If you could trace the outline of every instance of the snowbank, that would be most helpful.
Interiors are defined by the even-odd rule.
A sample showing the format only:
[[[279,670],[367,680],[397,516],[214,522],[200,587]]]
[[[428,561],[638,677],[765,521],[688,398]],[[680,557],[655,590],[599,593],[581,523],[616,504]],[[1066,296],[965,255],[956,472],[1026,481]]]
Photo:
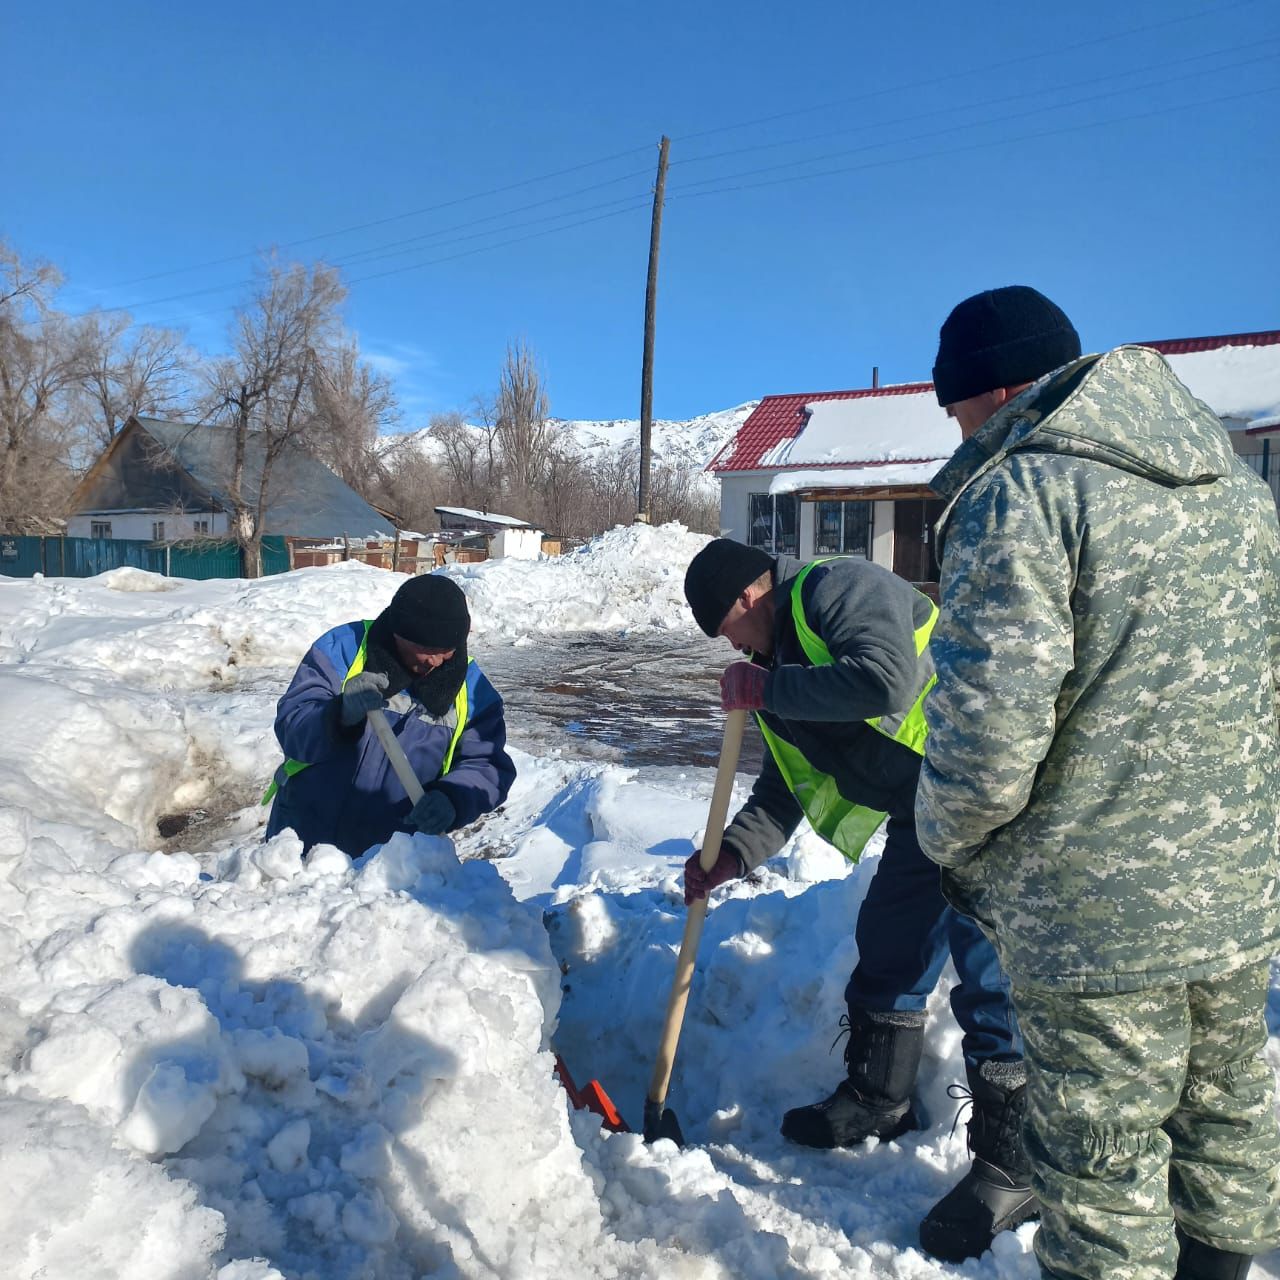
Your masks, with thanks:
[[[529,643],[538,635],[585,631],[685,630],[694,626],[683,595],[683,577],[689,561],[709,539],[675,523],[657,527],[642,525],[619,526],[572,553],[533,561],[498,560],[444,569],[467,593],[476,632],[481,636]]]
[[[812,834],[800,834],[768,868],[717,893],[709,914],[670,1098],[693,1145],[645,1147],[636,1134],[604,1136],[594,1116],[570,1111],[552,1075],[553,1045],[580,1079],[601,1078],[626,1118],[637,1124],[683,923],[679,868],[701,839],[712,779],[709,769],[625,768],[575,757],[567,734],[515,754],[520,777],[503,812],[450,840],[400,836],[355,863],[323,845],[304,864],[291,833],[263,844],[258,796],[279,755],[270,729],[275,702],[307,644],[327,626],[378,612],[400,579],[354,563],[253,582],[170,582],[132,571],[91,580],[0,581],[0,1017],[0,1246],[7,1274],[25,1280],[294,1280],[405,1280],[427,1274],[471,1279],[879,1277],[1032,1280],[1031,1227],[998,1239],[993,1253],[958,1270],[931,1262],[916,1249],[916,1223],[968,1163],[946,1086],[963,1077],[944,981],[932,999],[921,1088],[929,1129],[856,1151],[812,1152],[785,1145],[776,1130],[783,1109],[824,1095],[841,1073],[832,1045],[853,953],[852,926],[876,857],[852,869]],[[563,560],[452,569],[490,635],[552,645],[562,630],[683,628],[683,566],[705,539],[674,527],[618,529]],[[161,854],[156,817],[202,804],[217,815],[216,838]],[[1272,1255],[1253,1274],[1277,1275]]]

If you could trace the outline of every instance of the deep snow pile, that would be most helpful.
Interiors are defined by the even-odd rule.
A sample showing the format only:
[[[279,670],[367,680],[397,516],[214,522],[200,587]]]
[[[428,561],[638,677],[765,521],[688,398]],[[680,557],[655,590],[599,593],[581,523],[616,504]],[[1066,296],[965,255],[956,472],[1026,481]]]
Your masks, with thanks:
[[[551,1072],[553,1042],[580,1079],[596,1074],[637,1124],[684,917],[678,869],[700,839],[711,785],[710,770],[636,769],[572,758],[567,738],[515,755],[520,777],[503,812],[450,840],[400,837],[356,863],[321,847],[303,864],[291,833],[264,845],[257,796],[279,757],[270,728],[274,704],[308,642],[329,625],[377,612],[396,588],[394,575],[349,564],[256,582],[176,583],[127,570],[90,580],[0,581],[0,953],[0,1243],[7,1275],[54,1280],[463,1277],[965,1277],[1031,1280],[1030,1227],[998,1240],[993,1253],[960,1269],[937,1265],[915,1249],[916,1222],[966,1166],[946,1085],[961,1078],[958,1039],[941,989],[932,1001],[922,1088],[931,1127],[886,1146],[823,1154],[787,1146],[775,1131],[782,1109],[824,1094],[840,1071],[831,1048],[852,953],[852,922],[875,864],[874,853],[852,870],[817,838],[802,833],[765,872],[720,891],[711,909],[670,1098],[693,1145],[684,1151],[602,1133],[594,1116],[569,1111]],[[552,636],[586,593],[648,573],[646,591],[617,606],[620,628],[685,626],[678,580],[701,538],[673,529],[613,531],[580,558],[524,564],[503,595],[503,636]],[[158,853],[157,816],[205,803],[222,819],[196,853]],[[480,621],[498,606],[498,563],[459,575]]]
[[[467,593],[475,627],[480,634],[522,641],[536,634],[587,631],[629,632],[638,629],[687,629],[693,626],[683,594],[684,571],[692,557],[709,540],[707,536],[691,533],[676,523],[657,527],[642,525],[618,526],[573,553],[532,562],[504,560],[454,567],[445,570]]]

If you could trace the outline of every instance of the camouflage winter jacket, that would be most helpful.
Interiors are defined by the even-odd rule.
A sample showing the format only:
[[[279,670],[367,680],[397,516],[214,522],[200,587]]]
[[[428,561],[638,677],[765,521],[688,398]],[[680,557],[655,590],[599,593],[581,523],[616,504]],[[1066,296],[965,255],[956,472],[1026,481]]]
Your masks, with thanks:
[[[1193,397],[1152,349],[1125,347],[1067,365],[1009,402],[958,450],[932,483],[950,501],[938,525],[942,558],[941,615],[930,643],[939,680],[925,707],[930,733],[917,798],[917,829],[924,850],[942,866],[947,896],[991,932],[1014,983],[1086,991],[1122,991],[1213,976],[1275,951],[1280,929],[1277,895],[1280,705],[1280,526],[1269,490],[1235,455],[1213,411]]]

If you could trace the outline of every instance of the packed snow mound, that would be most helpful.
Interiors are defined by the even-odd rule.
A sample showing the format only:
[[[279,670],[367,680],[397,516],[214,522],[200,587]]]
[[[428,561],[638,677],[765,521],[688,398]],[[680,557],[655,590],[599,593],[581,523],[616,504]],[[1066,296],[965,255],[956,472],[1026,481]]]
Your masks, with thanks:
[[[297,839],[287,834],[234,852],[221,881],[201,874],[195,857],[127,854],[97,873],[57,875],[19,855],[0,886],[4,919],[23,921],[23,936],[8,939],[3,1029],[8,1067],[0,1078],[0,1168],[19,1199],[0,1208],[0,1230],[13,1276],[210,1276],[214,1260],[247,1266],[266,1256],[286,1274],[410,1279],[426,1273],[498,1276],[599,1274],[606,1258],[617,1274],[675,1274],[664,1247],[611,1241],[546,1050],[560,977],[538,914],[519,904],[490,862],[460,863],[448,839],[400,836],[356,863],[323,845],[304,863]],[[45,826],[36,840],[56,843],[57,832]]]
[[[708,535],[695,534],[676,522],[656,527],[645,525],[618,526],[570,554],[531,561],[499,560],[450,567],[443,571],[458,582],[468,597],[475,631],[487,639],[531,640],[539,634],[596,631],[618,632],[688,629],[694,625],[683,594],[683,578],[690,560],[709,540]]]

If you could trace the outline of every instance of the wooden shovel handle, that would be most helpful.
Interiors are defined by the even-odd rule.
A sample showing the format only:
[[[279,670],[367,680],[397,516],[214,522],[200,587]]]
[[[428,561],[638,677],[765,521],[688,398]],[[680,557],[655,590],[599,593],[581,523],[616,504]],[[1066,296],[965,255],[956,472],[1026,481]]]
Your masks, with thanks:
[[[660,1106],[665,1103],[696,961],[696,956],[708,904],[705,896],[694,901],[689,908],[664,1023],[647,1098]],[[735,710],[728,713],[700,859],[703,870],[710,871],[718,858],[743,738],[747,714],[745,710]]]

